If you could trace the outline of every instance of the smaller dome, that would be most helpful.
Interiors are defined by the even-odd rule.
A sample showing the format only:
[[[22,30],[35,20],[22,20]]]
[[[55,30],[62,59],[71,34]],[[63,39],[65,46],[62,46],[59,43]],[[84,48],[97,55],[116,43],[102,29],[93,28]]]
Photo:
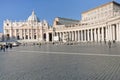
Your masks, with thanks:
[[[32,11],[32,14],[28,17],[27,21],[34,22],[40,22],[40,21],[37,16],[36,16],[34,11]]]

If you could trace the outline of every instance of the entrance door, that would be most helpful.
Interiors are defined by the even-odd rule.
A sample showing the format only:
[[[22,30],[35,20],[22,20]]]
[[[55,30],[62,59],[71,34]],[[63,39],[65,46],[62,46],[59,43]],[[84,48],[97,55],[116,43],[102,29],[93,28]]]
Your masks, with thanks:
[[[46,34],[43,34],[43,40],[46,41]]]
[[[52,41],[52,33],[49,33],[49,41]]]

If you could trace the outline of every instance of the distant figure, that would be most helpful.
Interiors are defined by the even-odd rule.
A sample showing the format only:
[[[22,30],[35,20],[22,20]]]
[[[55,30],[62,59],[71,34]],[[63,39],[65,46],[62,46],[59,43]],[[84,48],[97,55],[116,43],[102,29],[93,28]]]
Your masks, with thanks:
[[[7,51],[8,48],[8,44],[5,46]]]
[[[4,44],[3,46],[3,50],[5,53],[5,48],[6,48]]]
[[[53,46],[55,44],[53,41]]]
[[[10,44],[10,49],[12,49],[12,44]]]
[[[109,48],[111,48],[111,41],[109,39],[108,44]]]
[[[113,40],[113,43],[115,43],[115,40]]]
[[[33,46],[35,46],[35,43],[33,43]]]
[[[23,46],[25,46],[25,43],[23,43]]]
[[[39,43],[39,47],[41,47],[41,43]]]

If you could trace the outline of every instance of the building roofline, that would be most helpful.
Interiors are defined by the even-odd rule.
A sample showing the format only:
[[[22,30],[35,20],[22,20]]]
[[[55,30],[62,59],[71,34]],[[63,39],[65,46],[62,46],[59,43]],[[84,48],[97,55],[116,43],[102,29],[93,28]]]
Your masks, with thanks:
[[[72,19],[68,18],[57,17],[57,18],[65,20],[74,21],[78,21],[79,23],[79,20]]]
[[[83,14],[96,9],[107,5],[112,3],[117,5],[120,6],[120,3],[119,3],[115,1],[110,1],[112,2],[109,2],[105,4],[99,6],[95,8],[93,8],[89,10],[82,12],[82,14]]]

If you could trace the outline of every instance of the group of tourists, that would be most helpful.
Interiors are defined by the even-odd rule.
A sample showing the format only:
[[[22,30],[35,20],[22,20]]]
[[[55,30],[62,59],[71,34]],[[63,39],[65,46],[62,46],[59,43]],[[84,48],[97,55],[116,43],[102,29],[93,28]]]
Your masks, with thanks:
[[[0,51],[1,51],[5,52],[8,48],[12,49],[12,44],[10,43],[8,44],[0,44]]]
[[[108,43],[108,47],[111,48],[113,42],[114,45],[115,41],[111,42],[109,39]]]

